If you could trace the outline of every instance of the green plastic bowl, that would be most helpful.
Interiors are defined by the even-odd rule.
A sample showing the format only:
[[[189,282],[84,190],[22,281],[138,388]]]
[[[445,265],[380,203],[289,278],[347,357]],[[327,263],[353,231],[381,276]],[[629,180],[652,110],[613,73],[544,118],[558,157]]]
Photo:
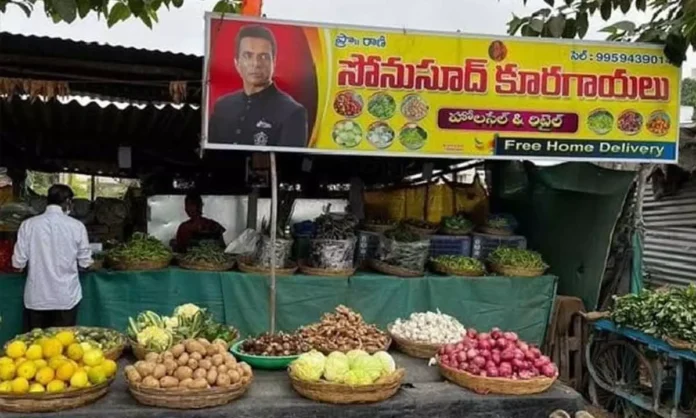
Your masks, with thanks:
[[[275,370],[286,369],[290,363],[299,357],[299,355],[287,356],[278,356],[274,357],[266,356],[252,355],[241,352],[241,346],[246,340],[241,340],[233,345],[230,350],[235,357],[239,360],[248,363],[252,368],[270,370]]]

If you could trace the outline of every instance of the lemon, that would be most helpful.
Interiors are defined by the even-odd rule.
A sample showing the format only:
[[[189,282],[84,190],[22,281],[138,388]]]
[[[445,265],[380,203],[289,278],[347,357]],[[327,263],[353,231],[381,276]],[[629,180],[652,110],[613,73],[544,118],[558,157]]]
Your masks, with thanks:
[[[36,344],[31,344],[33,345],[29,346],[26,352],[25,357],[29,360],[35,360],[42,359],[43,357],[43,351],[40,345]]]
[[[0,381],[8,381],[14,379],[16,372],[16,366],[12,363],[8,364],[4,364],[0,365]]]
[[[29,383],[27,379],[20,377],[18,377],[11,381],[12,392],[16,394],[24,394],[28,392],[29,388]]]
[[[13,359],[9,357],[3,356],[4,357],[0,357],[0,366],[6,364],[14,364],[14,360]]]
[[[61,343],[63,347],[67,347],[75,342],[75,335],[73,332],[69,331],[61,331],[55,335],[55,339],[56,339],[61,342]]]
[[[7,381],[8,382],[1,382],[0,385],[0,393],[8,393],[12,391],[12,389],[11,382]]]
[[[115,361],[108,359],[107,359],[99,366],[97,366],[102,368],[107,378],[109,378],[116,374],[118,367]]]
[[[89,380],[92,384],[97,385],[102,383],[106,381],[108,379],[107,378],[104,371],[100,366],[96,367],[93,367],[89,370],[88,375]]]
[[[25,355],[27,348],[26,344],[22,341],[17,340],[12,342],[7,346],[6,353],[8,357],[15,359],[21,358]]]
[[[78,344],[81,345],[79,346],[83,349],[83,353],[84,352],[88,351],[94,348],[89,342],[83,342]]]
[[[57,380],[52,380],[46,387],[47,392],[51,393],[55,393],[64,391],[65,389],[65,384],[63,381]]]
[[[84,364],[91,367],[96,366],[101,364],[104,360],[103,352],[99,349],[94,349],[86,352],[83,356],[83,360]]]
[[[44,386],[38,383],[34,383],[30,385],[28,392],[31,393],[41,393],[45,392],[45,390]]]
[[[25,361],[18,366],[16,370],[16,376],[30,380],[34,377],[37,371],[36,366],[32,361]]]
[[[70,387],[75,388],[85,388],[89,384],[88,373],[83,370],[79,370],[71,377],[70,382]]]
[[[59,380],[67,382],[69,381],[75,372],[76,368],[72,363],[68,362],[64,362],[56,371],[55,377]]]
[[[78,361],[82,359],[84,352],[84,350],[79,343],[74,343],[70,345],[69,344],[67,351],[67,357],[71,359],[71,360]]]
[[[15,365],[17,366],[26,361],[27,361],[26,358],[22,357],[15,359]]]
[[[49,367],[43,367],[37,371],[35,376],[35,380],[42,385],[46,385],[51,382],[55,378],[55,374],[54,370]]]
[[[36,359],[38,360],[34,360],[34,364],[36,365],[37,369],[40,369],[48,366],[48,362],[44,359]]]
[[[46,339],[41,346],[43,351],[44,358],[51,358],[62,354],[63,346],[59,340],[54,338]]]
[[[56,371],[63,363],[67,362],[66,358],[64,356],[60,355],[50,358],[48,362],[48,366]]]

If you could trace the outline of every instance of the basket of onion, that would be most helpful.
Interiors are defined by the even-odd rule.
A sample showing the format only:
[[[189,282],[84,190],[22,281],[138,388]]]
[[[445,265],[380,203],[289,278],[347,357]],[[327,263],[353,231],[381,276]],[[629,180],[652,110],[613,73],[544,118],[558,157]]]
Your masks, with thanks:
[[[466,337],[456,344],[448,344],[441,347],[435,359],[443,376],[448,380],[460,386],[480,394],[493,393],[497,394],[522,395],[540,393],[552,386],[558,376],[558,370],[555,364],[536,347],[523,341],[513,332],[503,332],[497,327],[486,333],[478,333],[472,329],[468,330]]]

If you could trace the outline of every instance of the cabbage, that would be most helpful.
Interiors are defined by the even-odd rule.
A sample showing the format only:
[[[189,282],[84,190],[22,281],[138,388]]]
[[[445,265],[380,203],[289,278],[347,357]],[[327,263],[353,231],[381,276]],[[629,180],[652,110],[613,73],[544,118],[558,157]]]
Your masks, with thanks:
[[[360,356],[356,358],[351,368],[351,370],[364,372],[368,374],[372,381],[377,380],[382,374],[383,370],[383,366],[381,361],[377,358],[368,355],[366,356]]]
[[[317,362],[316,357],[308,356],[301,357],[294,361],[291,366],[293,375],[299,379],[305,381],[318,381],[322,377],[324,370]]]
[[[362,350],[351,350],[346,354],[348,358],[351,369],[353,366],[353,364],[358,357],[364,356],[368,356],[370,355],[366,352]]]
[[[345,378],[344,383],[350,386],[359,386],[368,385],[374,382],[372,378],[366,372],[359,370],[350,370],[345,374]]]
[[[378,359],[382,364],[382,375],[389,375],[393,373],[396,369],[395,362],[391,355],[384,351],[381,351],[374,354],[373,357]]]
[[[299,360],[310,362],[314,365],[315,368],[320,369],[324,372],[326,361],[326,357],[321,352],[314,350],[310,350],[312,351],[300,355]]]
[[[341,352],[333,352],[328,356],[324,373],[324,378],[330,382],[343,383],[346,373],[350,370],[348,357]]]

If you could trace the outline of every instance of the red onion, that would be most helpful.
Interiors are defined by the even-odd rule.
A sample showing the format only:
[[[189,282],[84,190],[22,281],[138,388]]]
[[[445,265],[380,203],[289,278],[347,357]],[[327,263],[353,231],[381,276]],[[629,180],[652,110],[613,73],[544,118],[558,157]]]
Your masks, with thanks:
[[[480,356],[476,356],[471,362],[472,363],[480,368],[486,365],[486,359]]]
[[[505,351],[501,352],[500,356],[501,360],[509,361],[515,358],[515,354],[513,350],[507,349]]]
[[[467,360],[467,356],[466,352],[462,351],[460,351],[456,353],[456,357],[457,361],[462,362],[466,361]]]
[[[489,377],[499,377],[499,369],[494,366],[492,367],[488,367],[486,368],[486,372]]]
[[[484,369],[484,371],[482,371],[478,374],[482,377],[487,377],[487,373]]]
[[[529,350],[534,354],[535,358],[539,358],[541,356],[541,352],[537,347],[533,347]]]
[[[502,334],[504,335],[503,336],[506,340],[514,342],[518,341],[519,338],[517,334],[513,332],[506,332]]]
[[[457,368],[460,370],[466,370],[469,366],[469,364],[465,362],[460,362],[462,363],[459,363]]]
[[[466,371],[472,374],[477,375],[479,374],[481,369],[477,366],[474,364],[469,364],[469,365]]]
[[[476,337],[478,334],[478,332],[474,329],[472,328],[467,330],[467,336],[470,338],[476,338]]]
[[[520,380],[528,380],[532,378],[533,377],[531,372],[526,370],[522,371],[520,371],[518,375],[519,375]]]
[[[501,339],[496,340],[496,346],[503,350],[507,349],[510,344],[511,343],[507,340],[503,338],[499,338]]]
[[[523,361],[516,358],[512,360],[512,365],[514,369],[521,370],[525,370],[525,364]]]
[[[482,340],[479,340],[477,344],[477,348],[482,349],[490,350],[492,347],[492,340],[486,339]]]
[[[480,356],[487,360],[491,359],[491,352],[488,350],[480,350],[479,352],[479,356]]]
[[[454,344],[448,344],[444,346],[445,353],[449,354],[456,350],[454,349],[456,348]]]
[[[497,366],[492,360],[488,360],[486,363],[485,368],[487,369],[493,367],[497,368]]]
[[[529,345],[521,340],[517,342],[517,347],[524,352],[525,351],[529,350]]]
[[[538,358],[546,364],[547,364],[551,363],[551,359],[547,356],[541,356]]]
[[[514,358],[521,360],[523,360],[525,357],[524,353],[519,349],[515,349],[514,352]]]
[[[502,337],[502,333],[500,329],[496,327],[491,330],[491,334],[490,332],[492,338],[497,340],[498,339]]]
[[[499,352],[497,352],[493,351],[491,355],[491,359],[494,363],[495,365],[499,365],[501,361],[501,356]]]
[[[478,334],[477,339],[480,340],[489,340],[490,338],[490,334],[485,332],[483,333]]]
[[[458,342],[460,343],[456,344],[455,349],[456,351],[460,351],[464,350],[464,343],[462,342]]]
[[[557,372],[556,367],[552,364],[547,364],[541,369],[541,373],[545,376],[551,378],[556,376]]]
[[[473,349],[469,349],[466,353],[467,358],[470,360],[478,356],[479,354],[478,350],[471,348]]]
[[[506,362],[501,362],[498,368],[500,377],[511,377],[513,374],[512,366],[510,363]]]
[[[534,361],[536,358],[534,354],[531,350],[525,350],[524,353],[525,359]]]
[[[534,366],[535,368],[540,370],[545,366],[549,363],[548,362],[540,358],[534,361]]]

